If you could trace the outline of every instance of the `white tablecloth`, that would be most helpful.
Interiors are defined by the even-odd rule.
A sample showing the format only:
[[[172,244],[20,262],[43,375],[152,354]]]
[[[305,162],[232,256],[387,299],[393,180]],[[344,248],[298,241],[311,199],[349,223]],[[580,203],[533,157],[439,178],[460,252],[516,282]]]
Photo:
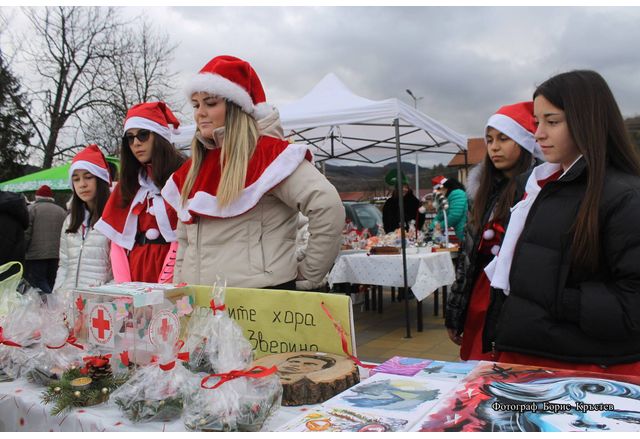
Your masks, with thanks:
[[[83,408],[76,408],[57,416],[50,415],[51,406],[44,405],[40,399],[41,394],[45,388],[29,383],[22,378],[15,381],[0,383],[0,431],[20,432],[49,431],[111,431],[186,431],[183,422],[180,418],[169,422],[153,422],[133,423],[124,416],[118,407],[107,402],[99,405]],[[262,431],[277,431],[279,426],[283,425],[302,412],[316,406],[300,406],[298,407],[280,407],[276,413],[267,420],[263,427]]]
[[[57,416],[50,415],[51,406],[44,405],[40,399],[44,388],[30,383],[21,378],[10,382],[0,382],[0,431],[16,432],[51,431],[80,431],[84,432],[93,431],[101,432],[134,431],[186,431],[181,418],[168,422],[153,422],[133,423],[127,419],[116,405],[108,402],[95,406],[83,408],[76,408]],[[303,412],[321,406],[317,404],[292,407],[280,407],[263,425],[262,431],[275,431]],[[369,376],[369,370],[359,367],[360,376],[362,381]]]
[[[352,283],[393,287],[403,287],[404,283],[401,254],[393,255],[370,255],[366,253],[351,253],[339,255],[329,275],[328,281],[331,286],[336,283]],[[450,252],[418,252],[414,249],[408,249],[406,257],[407,265],[407,283],[418,300],[423,300],[439,287],[452,284],[455,280],[455,272]]]

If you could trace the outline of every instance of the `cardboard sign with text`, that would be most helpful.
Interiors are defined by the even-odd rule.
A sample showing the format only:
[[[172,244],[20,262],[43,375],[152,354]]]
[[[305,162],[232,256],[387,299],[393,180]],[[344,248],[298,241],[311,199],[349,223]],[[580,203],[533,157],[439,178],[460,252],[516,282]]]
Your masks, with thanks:
[[[225,298],[227,314],[242,327],[244,335],[250,342],[255,351],[256,358],[272,354],[289,352],[314,351],[344,355],[341,336],[321,306],[321,302],[328,309],[333,319],[341,325],[345,332],[349,353],[355,355],[355,337],[350,296],[311,292],[237,288],[227,288]],[[191,286],[195,289],[196,305],[209,307],[211,286]]]

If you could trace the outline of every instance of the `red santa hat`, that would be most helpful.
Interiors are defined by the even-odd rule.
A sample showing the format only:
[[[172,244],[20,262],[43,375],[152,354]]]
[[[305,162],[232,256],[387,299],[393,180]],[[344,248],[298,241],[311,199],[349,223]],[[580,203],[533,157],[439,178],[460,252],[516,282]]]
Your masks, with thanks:
[[[540,148],[535,140],[534,134],[536,130],[535,120],[533,114],[533,101],[527,101],[501,107],[496,113],[489,118],[485,130],[489,127],[495,128],[516,142],[516,143],[539,159],[543,159],[544,157]]]
[[[126,116],[124,126],[124,134],[129,129],[136,128],[149,130],[161,136],[172,143],[172,133],[179,127],[180,123],[165,102],[147,102],[138,104],[129,109]]]
[[[35,193],[36,196],[41,197],[53,198],[54,196],[52,189],[47,185],[43,185],[39,187]]]
[[[198,74],[189,81],[185,90],[189,99],[194,93],[204,92],[224,98],[238,105],[243,111],[257,119],[265,117],[271,110],[271,106],[267,104],[265,94],[260,80],[256,72],[248,62],[232,56],[222,55],[213,58],[200,70]]]
[[[433,177],[431,180],[433,189],[439,189],[447,180],[448,179],[441,175],[440,175]]]
[[[96,144],[90,144],[77,154],[73,159],[69,169],[69,177],[70,181],[75,170],[85,170],[108,183],[111,184],[111,180],[108,165],[104,155]],[[73,185],[70,182],[70,184],[73,189]]]

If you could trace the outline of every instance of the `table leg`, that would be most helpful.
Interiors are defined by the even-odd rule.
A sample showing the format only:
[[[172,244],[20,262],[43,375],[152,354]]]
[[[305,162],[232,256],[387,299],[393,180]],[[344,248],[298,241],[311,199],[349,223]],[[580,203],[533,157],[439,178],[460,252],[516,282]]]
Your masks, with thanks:
[[[377,303],[377,297],[376,292],[372,286],[367,286],[367,290],[368,292],[370,291],[371,292],[372,302],[372,309],[375,310],[378,308]]]
[[[396,301],[395,287],[391,287],[391,301],[394,302]]]
[[[423,314],[422,301],[416,299],[417,301],[417,331],[422,333],[423,329]]]
[[[370,300],[369,293],[368,289],[364,289],[364,301],[365,299],[364,306],[364,307],[367,312],[370,308]]]
[[[440,290],[436,289],[433,294],[434,294],[434,306],[433,310],[434,314],[432,315],[436,316],[438,315],[439,301],[439,291]]]
[[[378,300],[378,313],[382,314],[383,312],[383,286],[374,286],[374,288],[377,288]]]
[[[448,291],[448,287],[447,286],[443,286],[442,289],[442,296],[443,306],[442,315],[444,319],[446,316],[447,296]]]

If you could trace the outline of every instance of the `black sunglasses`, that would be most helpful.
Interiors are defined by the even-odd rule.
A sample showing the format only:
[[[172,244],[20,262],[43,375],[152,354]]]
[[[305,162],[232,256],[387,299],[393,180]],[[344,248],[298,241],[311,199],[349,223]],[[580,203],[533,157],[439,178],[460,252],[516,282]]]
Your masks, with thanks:
[[[127,143],[130,147],[131,146],[136,138],[141,142],[143,142],[147,141],[150,135],[151,131],[144,129],[140,129],[137,134],[133,135],[134,134],[126,134],[123,138],[123,142]]]

